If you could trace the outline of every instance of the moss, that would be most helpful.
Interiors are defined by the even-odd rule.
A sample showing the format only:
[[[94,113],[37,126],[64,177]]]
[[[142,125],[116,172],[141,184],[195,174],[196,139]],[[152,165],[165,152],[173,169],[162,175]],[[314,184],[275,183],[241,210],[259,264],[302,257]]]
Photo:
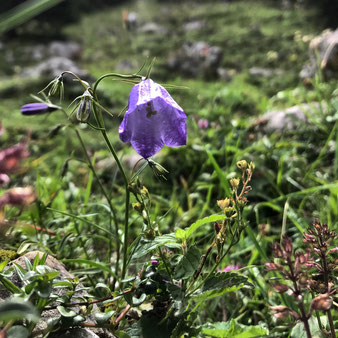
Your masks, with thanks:
[[[11,261],[15,259],[19,256],[15,251],[11,250],[0,249],[0,262],[7,261]]]

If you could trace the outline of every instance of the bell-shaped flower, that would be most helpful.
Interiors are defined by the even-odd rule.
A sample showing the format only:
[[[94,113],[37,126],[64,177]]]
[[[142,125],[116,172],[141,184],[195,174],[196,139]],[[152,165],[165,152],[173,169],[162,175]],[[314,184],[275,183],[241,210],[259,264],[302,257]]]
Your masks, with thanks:
[[[172,98],[165,88],[150,79],[146,79],[133,87],[130,93],[128,109],[119,128],[120,139],[124,142],[130,142],[136,152],[146,159],[152,156],[162,149],[165,145],[171,147],[175,147],[185,145],[187,136],[186,127],[186,116],[183,110]]]

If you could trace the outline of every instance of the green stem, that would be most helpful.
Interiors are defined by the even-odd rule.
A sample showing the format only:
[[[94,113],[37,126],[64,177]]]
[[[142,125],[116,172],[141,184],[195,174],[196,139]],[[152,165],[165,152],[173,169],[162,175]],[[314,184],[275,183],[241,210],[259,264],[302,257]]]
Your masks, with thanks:
[[[116,77],[122,79],[137,79],[142,80],[143,77],[141,75],[135,74],[130,75],[126,75],[115,73],[111,73],[103,75],[99,78],[98,79],[95,83],[93,87],[94,98],[95,96],[96,98],[96,91],[99,84],[103,79],[110,77]]]
[[[125,187],[125,191],[126,195],[125,200],[125,215],[124,230],[123,253],[123,261],[121,279],[125,279],[124,278],[126,274],[127,262],[128,235],[129,212],[130,196],[130,192],[128,187],[129,183],[126,174],[118,157],[114,148],[109,139],[105,129],[102,114],[100,110],[98,112],[96,105],[93,105],[94,114],[102,135],[105,141],[108,148],[113,156],[122,175]],[[109,76],[113,76],[112,74],[108,74],[99,78],[94,85],[93,94],[94,100],[98,101],[96,94],[96,90],[98,85],[100,81]],[[119,74],[114,74],[115,77]]]
[[[208,279],[214,272],[217,268],[221,262],[229,252],[232,247],[235,244],[231,242],[226,251],[219,260],[215,264],[211,271],[210,271],[204,280],[200,283],[199,283],[197,287],[195,287],[189,294],[188,291],[190,290],[197,279],[194,279],[187,289],[187,292],[186,297],[190,296],[190,295],[203,285],[204,281]]]

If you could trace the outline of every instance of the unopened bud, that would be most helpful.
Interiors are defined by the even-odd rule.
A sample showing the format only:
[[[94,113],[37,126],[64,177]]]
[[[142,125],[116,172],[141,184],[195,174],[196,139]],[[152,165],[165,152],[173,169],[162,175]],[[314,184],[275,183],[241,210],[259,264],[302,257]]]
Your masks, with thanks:
[[[85,122],[89,119],[91,111],[92,100],[92,96],[89,94],[88,89],[84,95],[83,95],[78,108],[77,113],[77,119],[81,122]],[[87,93],[88,91],[88,94],[85,94]]]
[[[144,185],[140,191],[140,193],[143,197],[147,197],[148,199],[149,195],[149,191],[148,190]]]
[[[243,160],[237,162],[237,167],[242,170],[245,170],[246,169],[248,164],[247,165],[247,161]]]
[[[320,295],[312,300],[311,305],[311,309],[316,310],[323,311],[327,311],[331,308],[332,304],[332,299],[327,293],[325,294]]]
[[[137,212],[141,214],[143,210],[143,205],[141,203],[137,202],[135,203],[133,203],[132,206]]]

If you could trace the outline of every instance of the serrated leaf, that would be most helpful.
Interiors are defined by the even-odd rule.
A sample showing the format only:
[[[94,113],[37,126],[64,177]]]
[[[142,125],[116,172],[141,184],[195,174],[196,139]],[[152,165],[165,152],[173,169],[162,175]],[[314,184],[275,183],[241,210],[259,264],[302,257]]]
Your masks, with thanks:
[[[171,295],[172,299],[177,300],[177,301],[182,300],[183,297],[182,290],[180,287],[174,284],[168,283],[167,285],[167,289],[170,294],[170,297]]]
[[[216,322],[211,324],[207,324],[202,327],[202,333],[206,335],[211,337],[226,338],[244,338],[263,337],[268,334],[268,330],[265,329],[258,326],[248,326],[237,323],[234,319],[230,319],[232,320],[228,322]]]
[[[186,229],[185,230],[187,239],[200,227],[205,224],[222,220],[226,219],[224,215],[219,215],[215,214],[217,215],[212,215],[199,220],[191,225]]]
[[[21,320],[25,319],[31,321],[37,322],[39,320],[39,316],[36,310],[32,304],[19,298],[15,298],[6,301],[0,304],[0,321],[7,322],[14,320]]]
[[[180,228],[178,228],[175,233],[176,238],[177,238],[183,241],[186,239],[186,234],[185,230],[184,230]]]
[[[158,236],[151,240],[148,240],[144,238],[141,238],[136,250],[135,251],[133,255],[132,259],[137,259],[142,257],[161,246],[165,246],[167,244],[173,244],[177,248],[181,248],[181,247],[177,242],[175,235],[171,234],[166,234],[168,235]]]
[[[68,318],[72,318],[76,316],[77,314],[76,312],[70,309],[66,309],[65,307],[61,306],[57,306],[57,309],[62,316]]]
[[[199,266],[201,257],[199,250],[194,246],[193,246],[188,249],[187,253],[183,256],[178,265],[176,266],[174,278],[177,279],[186,279],[192,276]]]
[[[205,281],[203,286],[202,291],[203,292],[211,290],[227,288],[234,286],[244,285],[251,288],[255,288],[253,284],[249,282],[247,277],[241,274],[232,272],[224,272],[222,273],[216,273],[215,275],[211,276]]]

